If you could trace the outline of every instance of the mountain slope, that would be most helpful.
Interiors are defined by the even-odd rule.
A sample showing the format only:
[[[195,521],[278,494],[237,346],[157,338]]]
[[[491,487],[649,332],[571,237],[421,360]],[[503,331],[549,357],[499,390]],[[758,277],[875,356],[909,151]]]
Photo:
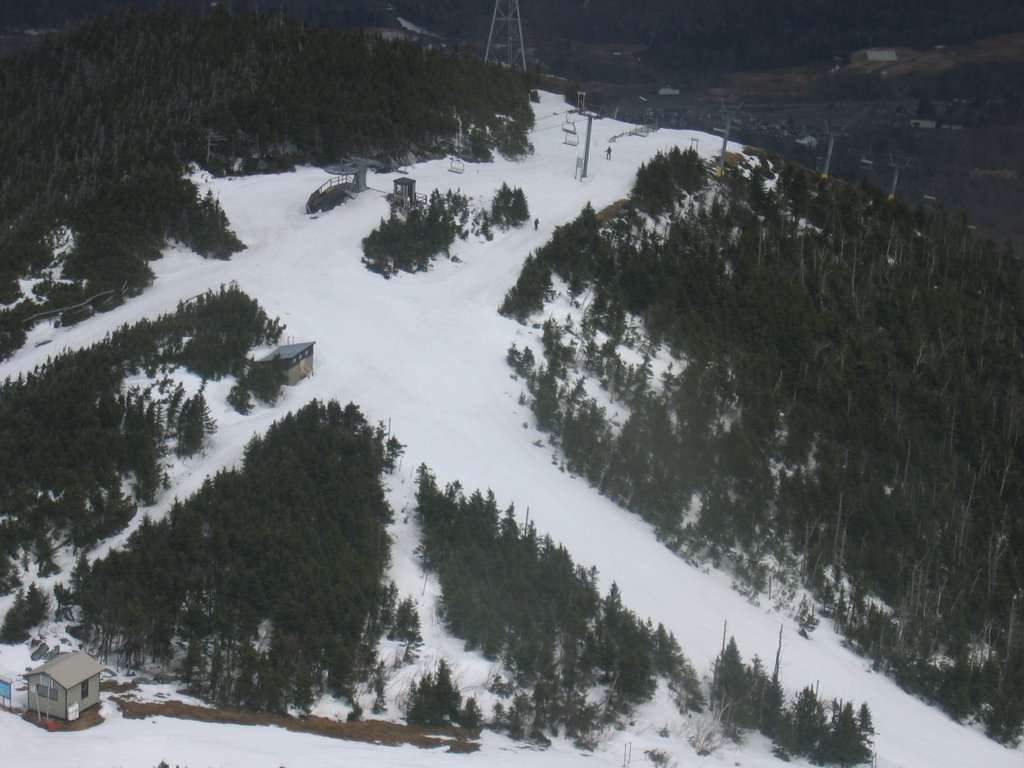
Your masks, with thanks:
[[[285,175],[203,181],[218,198],[247,250],[226,261],[208,262],[190,253],[171,249],[154,265],[155,284],[144,296],[72,328],[35,327],[23,352],[0,366],[0,377],[26,372],[62,347],[78,348],[96,341],[115,326],[172,309],[179,300],[232,280],[285,323],[293,339],[317,341],[315,376],[285,392],[277,408],[260,408],[244,419],[223,407],[228,384],[208,387],[207,394],[220,426],[205,460],[177,467],[172,491],[147,511],[154,517],[165,513],[172,497],[191,495],[207,475],[237,462],[248,439],[280,415],[315,398],[356,402],[372,423],[382,419],[408,448],[388,496],[397,515],[394,571],[402,594],[418,595],[421,616],[429,617],[436,587],[410,558],[415,528],[401,519],[413,502],[415,466],[426,462],[442,482],[459,480],[465,488],[491,488],[501,505],[509,504],[570,550],[576,563],[599,568],[601,590],[617,582],[625,605],[671,629],[699,672],[706,672],[721,646],[724,621],[746,657],[774,658],[780,624],[783,628],[782,679],[789,693],[818,680],[823,695],[870,702],[877,730],[879,766],[1008,766],[1020,764],[1021,752],[1003,748],[898,690],[893,682],[872,672],[825,627],[804,641],[787,613],[756,606],[730,588],[728,576],[689,566],[656,541],[652,529],[558,468],[519,397],[521,385],[510,378],[504,350],[533,332],[495,312],[530,250],[541,246],[554,227],[575,217],[588,200],[599,210],[627,194],[638,166],[658,150],[699,139],[699,152],[708,157],[721,145],[713,136],[667,131],[615,141],[611,160],[600,157],[610,137],[629,128],[612,121],[595,121],[590,178],[581,183],[573,179],[577,149],[562,145],[560,127],[566,106],[547,94],[536,108],[537,127],[530,137],[538,152],[523,161],[467,166],[464,176],[449,175],[446,162],[425,163],[409,170],[421,190],[455,187],[485,203],[504,180],[522,188],[541,227],[515,230],[492,241],[457,245],[458,262],[438,262],[430,273],[382,279],[360,264],[360,240],[388,210],[380,190],[390,189],[392,175],[371,176],[371,191],[327,214],[313,218],[302,213],[305,199],[325,178],[320,170],[304,169]],[[135,723],[113,716],[113,722],[77,736],[75,762],[90,766],[155,764],[160,758],[186,765],[335,765],[339,755],[358,761],[422,765],[451,764],[455,757],[401,748],[396,753],[265,731],[165,722]],[[621,765],[624,746],[665,749],[681,766],[715,764],[725,759],[745,765],[778,765],[755,739],[745,751],[698,758],[678,732],[666,740],[655,735],[667,715],[653,707],[641,713],[634,730],[609,736],[588,764]],[[11,718],[0,718],[0,734],[24,744],[26,760],[41,766],[66,764],[65,755],[48,755],[50,737]],[[523,760],[501,737],[486,736],[482,755],[464,757],[468,765]],[[558,743],[552,751],[529,754],[530,765],[569,765],[582,760]],[[489,665],[472,655],[458,656],[466,684],[480,685]],[[23,647],[0,655],[2,672],[11,676],[30,664]],[[435,630],[424,633],[448,655],[459,645]]]

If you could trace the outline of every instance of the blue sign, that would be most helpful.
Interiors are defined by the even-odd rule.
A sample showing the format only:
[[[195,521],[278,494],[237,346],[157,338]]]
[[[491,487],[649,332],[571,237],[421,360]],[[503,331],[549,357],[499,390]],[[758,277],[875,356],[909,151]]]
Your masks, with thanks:
[[[11,691],[11,681],[4,678],[0,678],[0,698],[10,699],[12,698]]]

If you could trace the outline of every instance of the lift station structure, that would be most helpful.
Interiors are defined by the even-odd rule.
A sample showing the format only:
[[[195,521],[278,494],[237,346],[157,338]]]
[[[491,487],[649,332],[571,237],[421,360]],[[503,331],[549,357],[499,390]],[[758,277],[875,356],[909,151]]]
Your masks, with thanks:
[[[332,176],[312,193],[306,202],[306,213],[311,214],[325,212],[350,199],[354,198],[361,192],[368,188],[367,181],[367,173],[369,169],[379,167],[377,162],[360,158],[354,158],[323,168]]]

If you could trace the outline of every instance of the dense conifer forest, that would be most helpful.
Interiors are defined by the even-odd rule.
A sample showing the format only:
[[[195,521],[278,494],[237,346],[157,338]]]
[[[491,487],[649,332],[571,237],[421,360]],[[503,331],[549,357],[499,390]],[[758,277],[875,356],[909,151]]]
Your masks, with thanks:
[[[208,381],[230,374],[245,378],[250,348],[278,340],[281,325],[268,317],[255,301],[234,287],[225,287],[181,305],[176,313],[119,330],[93,348],[61,354],[33,373],[0,384],[0,569],[0,587],[5,593],[17,586],[13,559],[20,550],[34,561],[44,576],[58,571],[52,560],[55,544],[67,542],[78,548],[88,547],[122,529],[136,512],[137,505],[151,503],[164,485],[162,457],[170,451],[187,456],[201,450],[205,436],[214,429],[202,391],[189,395],[172,374],[179,366]],[[261,392],[266,400],[274,398],[281,379]],[[128,378],[143,374],[150,384],[129,384]]]
[[[746,730],[756,730],[773,740],[776,755],[788,761],[792,755],[806,757],[812,764],[851,766],[869,762],[872,756],[873,721],[868,703],[862,703],[856,711],[852,702],[836,700],[826,702],[819,699],[815,686],[806,685],[788,703],[778,680],[778,657],[775,668],[770,674],[756,655],[749,664],[744,664],[735,638],[730,638],[716,660],[711,688],[711,703],[717,712],[722,735],[735,739]]]
[[[426,566],[437,573],[443,590],[442,615],[448,629],[489,658],[500,659],[511,678],[492,681],[491,689],[506,701],[496,707],[490,725],[513,736],[544,742],[549,734],[561,732],[588,748],[602,728],[629,716],[633,707],[652,698],[660,681],[667,685],[680,711],[700,711],[709,703],[718,725],[708,730],[692,729],[686,736],[697,752],[707,754],[721,737],[739,740],[746,731],[757,729],[775,742],[778,755],[803,755],[817,764],[854,765],[868,761],[873,727],[867,703],[855,715],[852,702],[821,702],[811,686],[788,702],[775,669],[770,675],[757,656],[745,666],[733,638],[715,662],[707,703],[697,676],[671,632],[642,620],[624,606],[618,587],[613,583],[603,598],[597,587],[597,572],[574,563],[569,553],[546,536],[539,536],[530,522],[517,523],[512,506],[502,513],[492,492],[465,494],[457,482],[440,489],[428,468],[419,467],[416,514],[423,527],[423,553]],[[463,706],[446,666],[424,679],[411,696],[410,722],[472,721],[476,704]]]
[[[121,297],[141,292],[152,278],[148,263],[170,239],[183,242],[205,256],[227,257],[241,248],[215,198],[201,196],[187,174],[196,164],[215,174],[278,171],[300,163],[336,162],[344,156],[361,155],[386,160],[409,152],[443,153],[455,146],[460,122],[472,145],[513,155],[528,151],[526,131],[532,121],[527,81],[515,72],[377,37],[302,25],[277,15],[164,12],[144,14],[129,9],[43,40],[39,45],[0,61],[0,97],[7,118],[0,125],[0,324],[0,357],[22,345],[26,320],[38,312],[70,306],[109,289]],[[17,277],[38,276],[30,296],[23,296]]]
[[[376,640],[395,624],[394,592],[382,581],[389,554],[389,538],[384,528],[391,515],[383,495],[381,476],[398,457],[389,449],[384,429],[370,425],[356,406],[314,402],[276,422],[263,438],[254,438],[247,447],[242,469],[218,472],[195,496],[175,504],[167,518],[159,523],[144,522],[125,547],[88,566],[83,559],[73,578],[72,594],[81,611],[81,633],[102,653],[118,652],[126,667],[153,659],[166,662],[181,655],[181,677],[194,692],[214,702],[283,712],[290,704],[307,711],[321,691],[341,693],[375,669]]]
[[[424,563],[438,573],[443,591],[443,618],[451,631],[489,658],[500,659],[514,679],[505,683],[510,704],[495,715],[495,725],[518,738],[544,739],[543,734],[564,728],[568,736],[587,744],[597,727],[613,721],[653,695],[658,679],[667,680],[681,709],[700,709],[703,701],[696,675],[673,636],[660,625],[656,628],[624,607],[615,584],[603,599],[596,586],[596,572],[574,564],[568,552],[548,538],[539,536],[530,524],[517,524],[511,507],[502,514],[493,495],[475,492],[467,497],[457,483],[440,490],[427,468],[420,467],[416,513],[423,526]],[[587,693],[596,685],[606,686],[607,697],[600,703],[588,700]]]
[[[1020,634],[1024,533],[1018,511],[1024,501],[1024,401],[1024,264],[1010,252],[974,238],[963,222],[941,211],[914,211],[869,188],[821,182],[801,168],[750,155],[711,186],[696,154],[674,150],[641,169],[628,206],[606,225],[588,208],[528,259],[502,310],[521,319],[535,317],[557,290],[572,298],[574,310],[543,318],[543,356],[512,346],[507,358],[523,380],[538,423],[561,448],[567,470],[583,474],[607,495],[653,522],[668,545],[683,554],[729,565],[753,599],[789,599],[794,588],[809,587],[818,601],[801,612],[808,623],[824,617],[904,686],[939,702],[957,719],[981,718],[994,739],[1018,740],[1024,715],[1024,650]],[[670,351],[677,362],[654,375],[654,360]]]
[[[681,73],[766,68],[830,60],[834,55],[874,46],[908,46],[927,48],[940,44],[953,45],[980,38],[1024,29],[1024,10],[1012,0],[949,0],[941,3],[868,0],[854,5],[836,0],[821,0],[811,9],[799,0],[783,0],[769,6],[750,0],[651,0],[627,8],[614,0],[521,0],[519,4],[530,46],[546,43],[545,62],[565,75],[574,64],[571,42],[646,46],[641,57],[660,66],[678,67]],[[286,13],[317,24],[379,26],[394,23],[396,13],[426,26],[433,32],[483,48],[494,4],[468,0],[411,0],[385,4],[366,0],[235,0],[234,7]],[[60,28],[97,15],[111,7],[127,5],[129,0],[8,0],[0,20],[11,28],[38,27]],[[132,0],[139,8],[154,9],[163,5],[201,7],[197,0]]]

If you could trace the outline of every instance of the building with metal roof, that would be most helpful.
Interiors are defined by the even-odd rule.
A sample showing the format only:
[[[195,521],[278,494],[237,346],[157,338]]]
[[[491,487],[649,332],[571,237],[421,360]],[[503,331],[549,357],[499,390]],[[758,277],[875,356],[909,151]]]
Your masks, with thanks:
[[[69,721],[76,720],[84,710],[99,703],[99,687],[102,665],[90,655],[80,651],[59,654],[40,666],[26,673],[28,684],[28,707],[40,714]]]
[[[287,384],[294,385],[311,374],[313,370],[313,355],[315,341],[283,345],[259,360],[261,364],[279,364],[285,372]]]

